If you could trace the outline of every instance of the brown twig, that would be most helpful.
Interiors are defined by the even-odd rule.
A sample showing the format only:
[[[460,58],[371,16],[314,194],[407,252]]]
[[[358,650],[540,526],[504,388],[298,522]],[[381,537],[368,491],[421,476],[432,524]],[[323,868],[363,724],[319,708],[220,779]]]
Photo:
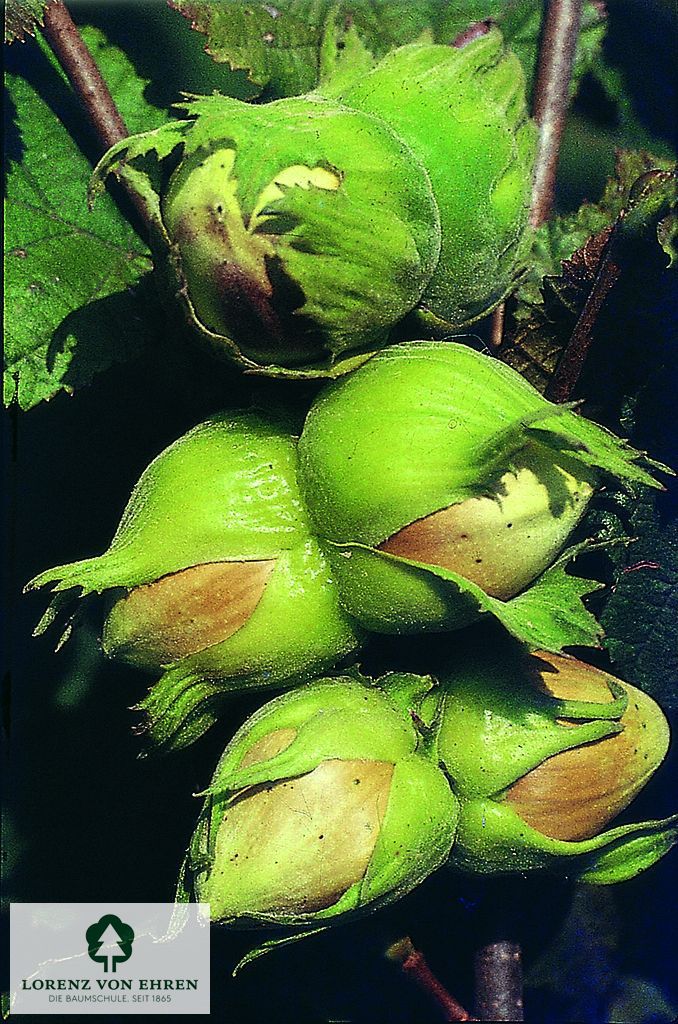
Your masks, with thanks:
[[[534,227],[542,223],[549,217],[553,205],[557,165],[562,134],[569,101],[570,84],[584,0],[549,0],[543,25],[534,95],[533,113],[538,126],[538,143],[532,199],[531,220]]]
[[[504,939],[486,944],[476,951],[474,958],[475,985],[476,991],[475,1010],[480,1021],[524,1021],[522,996],[523,982],[521,948],[517,943]]]
[[[81,102],[103,148],[107,149],[129,134],[122,118],[117,109],[103,77],[82,39],[67,9],[60,0],[45,8],[44,33]]]
[[[621,276],[621,265],[615,258],[615,234],[612,232],[602,255],[600,265],[594,283],[547,389],[545,395],[548,399],[556,403],[562,403],[569,399],[577,383],[593,340],[593,331],[602,307],[610,292]]]
[[[431,970],[422,953],[414,947],[409,937],[405,937],[390,945],[386,952],[387,958],[399,964],[402,971],[408,977],[435,1002],[441,1011],[443,1020],[449,1022],[464,1022],[476,1020],[457,1001],[444,987]]]
[[[675,195],[675,179],[672,171],[652,169],[640,177],[633,187],[628,203],[611,228],[607,228],[592,238],[575,254],[570,263],[582,252],[590,251],[598,260],[595,276],[585,303],[545,395],[554,402],[565,402],[572,393],[580,375],[593,340],[596,323],[605,302],[626,269],[632,265],[633,246],[652,223],[658,224],[663,216],[670,215]]]
[[[496,352],[502,344],[506,315],[506,305],[502,301],[494,310],[492,314],[490,324],[489,345],[492,351]]]
[[[536,228],[550,216],[554,203],[556,175],[561,141],[569,102],[570,84],[575,57],[583,4],[583,0],[549,0],[543,25],[534,94],[533,113],[538,126],[538,142],[532,196],[531,223]],[[568,397],[580,373],[590,342],[590,329],[587,336],[571,340],[551,382],[548,396],[555,401],[563,401]],[[588,320],[581,325],[584,332]]]
[[[570,85],[584,0],[549,0],[542,29],[533,102],[533,115],[538,127],[538,143],[535,164],[530,217],[531,223],[535,228],[549,218],[554,202],[556,175],[561,142],[569,101]],[[505,308],[502,303],[494,312],[491,325],[490,346],[494,352],[500,347],[503,339]]]
[[[68,78],[85,111],[103,151],[130,135],[106,83],[62,0],[55,0],[44,10],[44,35]],[[122,180],[120,180],[144,225],[148,225],[148,215],[144,204],[134,190]]]

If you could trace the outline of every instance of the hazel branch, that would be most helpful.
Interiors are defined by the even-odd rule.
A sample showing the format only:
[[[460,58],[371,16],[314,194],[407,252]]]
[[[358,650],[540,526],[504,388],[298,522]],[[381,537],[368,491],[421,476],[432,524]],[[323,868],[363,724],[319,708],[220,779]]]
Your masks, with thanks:
[[[45,10],[44,25],[44,34],[80,100],[103,148],[107,149],[129,134],[103,78],[63,2],[57,0]]]
[[[88,49],[62,0],[55,0],[45,9],[43,33],[81,103],[103,152],[127,136],[129,132],[97,65]],[[143,202],[134,190],[120,177],[121,183],[144,225],[148,227],[148,214]]]
[[[550,0],[547,7],[542,33],[534,96],[533,114],[538,126],[538,142],[532,198],[531,221],[535,227],[544,222],[550,215],[554,202],[556,174],[561,141],[569,102],[570,85],[584,0]]]
[[[523,980],[521,947],[517,943],[504,939],[485,944],[474,954],[474,966],[476,997],[475,1002],[475,1012],[479,1014],[479,1020],[490,1021],[523,1021]]]
[[[545,394],[552,402],[561,403],[569,399],[577,383],[593,340],[593,334],[596,323],[606,299],[621,276],[622,270],[621,263],[615,255],[615,241],[614,232],[607,231],[610,235],[601,259],[599,268],[591,290],[574,328]]]

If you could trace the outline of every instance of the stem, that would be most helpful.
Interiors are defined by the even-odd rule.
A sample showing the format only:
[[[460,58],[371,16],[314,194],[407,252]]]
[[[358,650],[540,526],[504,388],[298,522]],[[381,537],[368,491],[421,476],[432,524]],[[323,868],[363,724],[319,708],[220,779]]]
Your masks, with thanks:
[[[520,878],[491,876],[482,880],[478,895],[479,904],[474,917],[474,968],[475,988],[474,1011],[480,1020],[501,1021],[523,1021],[523,984],[521,947],[519,943],[520,935],[529,927],[533,893]]]
[[[449,1022],[464,1022],[476,1020],[457,1001],[444,987],[431,970],[422,953],[415,948],[410,938],[406,936],[389,946],[386,952],[387,958],[399,964],[402,971],[407,976],[436,1003],[442,1013],[442,1020]]]
[[[534,116],[538,126],[538,144],[532,198],[531,223],[536,227],[549,217],[554,202],[556,174],[560,146],[569,100],[569,91],[583,4],[583,0],[549,0],[543,27],[534,96]]]
[[[614,257],[615,241],[615,230],[606,229],[605,233],[608,237],[601,259],[599,269],[588,297],[571,334],[570,338],[544,396],[557,404],[567,401],[577,383],[593,340],[593,333],[596,322],[607,297],[621,276],[621,266]]]
[[[506,307],[503,301],[494,310],[491,317],[489,343],[492,350],[496,352],[502,344],[505,321]]]
[[[523,980],[521,948],[519,944],[505,939],[487,943],[475,952],[474,967],[476,990],[475,1010],[480,1020],[487,1021],[524,1021],[522,992]]]
[[[103,148],[107,149],[129,134],[122,118],[117,109],[106,84],[98,68],[83,41],[67,9],[61,0],[56,1],[45,9],[44,33],[83,106]]]
[[[55,0],[44,10],[44,34],[81,103],[103,151],[130,135],[100,72],[62,0]],[[148,214],[144,204],[138,195],[123,179],[119,179],[143,223],[148,227]]]

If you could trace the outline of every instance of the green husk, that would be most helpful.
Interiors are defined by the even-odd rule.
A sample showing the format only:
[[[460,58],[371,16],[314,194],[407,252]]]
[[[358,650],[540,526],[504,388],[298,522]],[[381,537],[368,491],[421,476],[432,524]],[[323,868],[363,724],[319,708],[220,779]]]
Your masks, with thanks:
[[[125,140],[108,152],[95,171],[95,182],[133,162],[135,172],[144,174],[143,158],[153,154],[162,159],[181,146],[181,160],[167,191],[154,207],[157,250],[192,326],[212,345],[250,370],[297,375],[338,373],[337,362],[345,370],[386,342],[390,330],[417,304],[437,262],[440,248],[439,215],[426,172],[409,148],[380,119],[316,97],[287,99],[256,106],[217,95],[189,100],[183,105],[194,120],[171,123],[164,128]],[[334,181],[331,187],[319,187],[313,183],[318,174]]]
[[[524,73],[517,57],[504,48],[501,33],[495,28],[461,48],[423,43],[406,46],[389,53],[377,66],[340,95],[343,103],[383,118],[412,149],[427,169],[440,213],[442,237],[440,260],[421,300],[421,309],[439,321],[459,328],[484,315],[503,298],[528,258],[531,234],[527,230],[536,135],[534,123],[527,118]]]
[[[318,535],[327,552],[346,608],[369,629],[396,632],[460,628],[486,612],[497,617],[513,634],[532,645],[556,651],[568,644],[597,643],[601,631],[579,600],[599,584],[569,576],[564,567],[580,549],[576,548],[554,562],[561,545],[584,511],[591,488],[608,474],[627,486],[637,483],[660,486],[642,463],[659,466],[598,425],[585,420],[571,408],[550,404],[514,370],[461,344],[450,342],[411,342],[387,348],[347,378],[329,385],[317,398],[307,418],[299,446],[301,487]],[[378,549],[403,528],[441,510],[484,495],[492,495],[501,508],[505,474],[519,474],[525,466],[531,475],[522,491],[525,516],[499,525],[506,541],[495,541],[509,567],[514,559],[517,579],[538,579],[530,586],[518,583],[510,599],[492,597],[478,584],[447,568]]]
[[[180,745],[193,740],[213,722],[224,695],[235,690],[276,686],[311,677],[357,649],[360,635],[340,605],[325,557],[313,537],[296,481],[296,443],[283,426],[256,413],[216,415],[194,428],[158,456],[145,471],[134,490],[109,549],[99,557],[48,570],[31,581],[30,588],[52,585],[58,596],[79,589],[82,595],[112,591],[117,598],[104,630],[104,645],[110,652],[145,668],[166,673],[140,706],[147,712],[151,737],[161,744]],[[269,560],[271,570],[248,618],[222,642],[212,642],[176,661],[161,658],[133,640],[147,628],[124,609],[125,594],[191,567],[230,562],[244,565]],[[50,624],[48,614],[39,629]]]
[[[451,849],[457,818],[457,803],[440,769],[419,751],[421,739],[406,708],[398,705],[403,694],[411,690],[412,677],[389,676],[384,689],[355,674],[349,677],[321,680],[271,701],[244,724],[224,752],[214,776],[187,857],[187,883],[199,899],[209,895],[216,917],[227,923],[250,925],[255,922],[307,929],[310,925],[372,910],[405,894],[445,861]],[[283,826],[289,833],[290,850],[297,850],[302,859],[315,856],[312,845],[326,837],[314,835],[315,817],[306,837],[306,821],[294,815],[292,800],[289,821],[285,821],[285,790],[279,790],[278,809],[266,828],[263,822],[255,846],[238,849],[239,854],[256,865],[218,862],[217,835],[228,826],[229,807],[240,806],[237,828],[242,829],[242,809],[259,791],[309,777],[323,766],[343,763],[355,767],[355,773],[370,772],[370,766],[393,766],[384,805],[379,804],[379,829],[370,856],[357,877],[331,904],[312,910],[291,907],[278,911],[257,909],[257,900],[266,902],[268,890],[276,891],[281,871],[295,888],[295,864],[268,863],[269,829],[274,830],[269,843],[278,851],[279,813],[283,813]],[[349,778],[351,793],[335,788],[327,792],[328,825],[349,797],[355,802],[359,779]],[[249,761],[249,752],[258,750],[266,737],[284,734],[286,746],[272,757]],[[431,681],[419,680],[416,690],[420,698],[432,686]],[[304,886],[305,899],[314,897]],[[331,872],[335,863],[327,861],[327,870]]]

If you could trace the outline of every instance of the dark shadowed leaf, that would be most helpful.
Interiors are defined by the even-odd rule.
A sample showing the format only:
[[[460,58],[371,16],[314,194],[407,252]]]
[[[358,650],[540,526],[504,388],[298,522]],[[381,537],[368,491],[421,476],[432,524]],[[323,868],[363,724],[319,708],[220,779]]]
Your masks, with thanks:
[[[671,262],[675,242],[675,223],[671,208],[675,201],[675,179],[671,178],[666,162],[641,152],[619,154],[615,179],[610,179],[599,204],[586,203],[574,214],[551,219],[538,230],[533,251],[533,266],[515,294],[504,342],[499,354],[502,359],[519,371],[542,392],[547,391],[576,324],[595,286],[611,290],[623,275],[636,273],[637,243],[655,239]],[[599,280],[607,274],[609,281]]]
[[[649,495],[636,505],[631,515],[631,525],[639,539],[626,549],[624,564],[618,572],[616,582],[603,614],[602,623],[607,634],[606,646],[620,675],[649,692],[667,706],[678,705],[678,519],[666,519]]]

